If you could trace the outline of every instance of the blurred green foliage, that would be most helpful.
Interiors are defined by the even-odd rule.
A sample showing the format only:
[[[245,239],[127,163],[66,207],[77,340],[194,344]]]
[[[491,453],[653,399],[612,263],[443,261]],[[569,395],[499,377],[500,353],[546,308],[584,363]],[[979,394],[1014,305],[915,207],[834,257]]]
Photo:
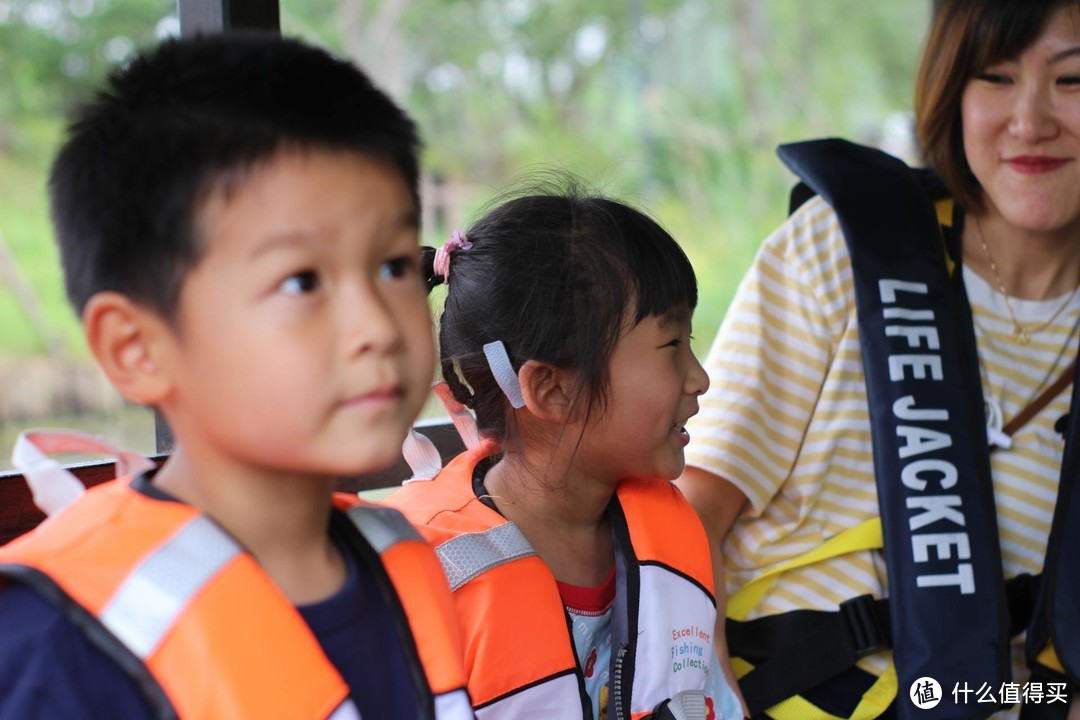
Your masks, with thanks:
[[[871,142],[879,140],[887,117],[910,109],[912,78],[929,11],[930,1],[874,2],[852,0],[474,0],[282,0],[282,30],[353,56],[417,117],[426,138],[425,168],[451,185],[469,189],[464,198],[428,229],[430,244],[474,213],[497,189],[522,172],[541,166],[567,167],[607,191],[647,207],[683,243],[699,271],[702,299],[696,322],[698,351],[705,350],[741,275],[764,235],[784,217],[790,178],[773,155],[776,143],[815,136],[840,135]],[[179,30],[174,3],[157,0],[0,0],[0,234],[39,300],[48,329],[35,328],[6,289],[0,288],[0,355],[44,352],[46,331],[60,336],[67,353],[82,353],[75,317],[66,308],[48,226],[44,186],[48,162],[59,140],[62,118],[135,48]]]

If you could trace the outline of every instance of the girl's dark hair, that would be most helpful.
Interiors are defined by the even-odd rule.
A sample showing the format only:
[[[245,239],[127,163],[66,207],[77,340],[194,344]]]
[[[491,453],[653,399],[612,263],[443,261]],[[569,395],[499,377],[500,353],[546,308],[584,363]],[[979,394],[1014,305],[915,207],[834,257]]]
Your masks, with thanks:
[[[447,296],[439,330],[441,369],[456,399],[475,411],[480,434],[502,441],[509,440],[508,402],[492,375],[481,347],[501,339],[515,371],[530,358],[579,373],[577,403],[585,402],[586,414],[602,406],[606,399],[608,361],[625,326],[683,305],[693,309],[697,301],[696,276],[686,255],[670,234],[644,213],[614,199],[582,193],[575,182],[563,180],[558,191],[536,188],[501,202],[465,232],[472,248],[451,253]],[[443,280],[432,276],[433,249],[425,248],[425,266],[430,288]]]
[[[967,209],[980,209],[982,202],[982,188],[968,168],[963,146],[961,100],[968,81],[994,63],[1016,57],[1034,42],[1057,10],[1070,7],[1080,10],[1080,0],[942,0],[936,4],[934,16],[917,75],[915,92],[916,134],[925,162],[941,176],[955,199]]]

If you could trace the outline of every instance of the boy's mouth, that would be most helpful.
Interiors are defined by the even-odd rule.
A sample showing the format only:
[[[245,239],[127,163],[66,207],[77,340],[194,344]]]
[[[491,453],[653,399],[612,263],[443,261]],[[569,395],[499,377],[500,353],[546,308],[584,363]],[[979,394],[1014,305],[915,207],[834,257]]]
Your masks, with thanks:
[[[404,397],[404,392],[403,388],[397,385],[388,385],[383,387],[373,389],[363,393],[358,394],[344,401],[342,405],[346,407],[376,407],[395,404]]]

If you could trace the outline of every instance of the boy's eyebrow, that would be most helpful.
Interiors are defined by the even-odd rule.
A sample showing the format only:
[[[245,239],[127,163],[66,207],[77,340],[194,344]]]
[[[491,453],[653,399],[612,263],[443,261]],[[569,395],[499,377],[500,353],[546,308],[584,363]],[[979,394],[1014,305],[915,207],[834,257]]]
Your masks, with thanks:
[[[302,231],[290,231],[284,233],[271,235],[267,236],[258,243],[252,250],[250,254],[250,259],[253,260],[280,249],[287,249],[294,246],[305,244],[311,241],[313,234]]]
[[[267,236],[261,240],[257,246],[252,249],[249,257],[252,261],[271,252],[309,243],[318,238],[318,233],[297,229]],[[397,220],[395,228],[418,229],[420,224],[419,213],[414,209],[410,209],[401,213]]]

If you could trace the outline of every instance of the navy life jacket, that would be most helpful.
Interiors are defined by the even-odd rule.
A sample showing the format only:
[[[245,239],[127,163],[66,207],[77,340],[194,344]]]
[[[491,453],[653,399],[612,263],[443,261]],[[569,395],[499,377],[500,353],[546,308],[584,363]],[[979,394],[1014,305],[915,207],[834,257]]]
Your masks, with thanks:
[[[747,621],[727,620],[731,656],[749,660],[753,668],[739,680],[751,714],[787,718],[796,714],[776,704],[795,696],[812,701],[823,717],[851,715],[850,698],[871,686],[858,678],[857,659],[891,646],[899,697],[927,677],[939,681],[943,696],[935,708],[922,709],[903,697],[889,710],[899,717],[924,720],[983,718],[1001,707],[990,703],[953,703],[951,688],[999,687],[1011,679],[1010,636],[1027,630],[1027,658],[1035,680],[1060,681],[1080,688],[1080,572],[1069,572],[1062,558],[1080,558],[1080,498],[1073,492],[1080,469],[1080,422],[1068,422],[1058,498],[1042,575],[1003,579],[980,377],[971,313],[960,271],[959,234],[947,248],[933,204],[947,194],[930,172],[913,170],[891,155],[842,140],[830,139],[781,146],[777,154],[803,181],[792,194],[793,207],[818,193],[836,210],[850,253],[872,433],[872,447],[890,598],[864,596],[846,601],[837,612],[799,610]],[[1024,705],[1024,718],[1065,716],[1067,704]],[[1073,382],[1072,408],[1077,406],[1077,384]]]

